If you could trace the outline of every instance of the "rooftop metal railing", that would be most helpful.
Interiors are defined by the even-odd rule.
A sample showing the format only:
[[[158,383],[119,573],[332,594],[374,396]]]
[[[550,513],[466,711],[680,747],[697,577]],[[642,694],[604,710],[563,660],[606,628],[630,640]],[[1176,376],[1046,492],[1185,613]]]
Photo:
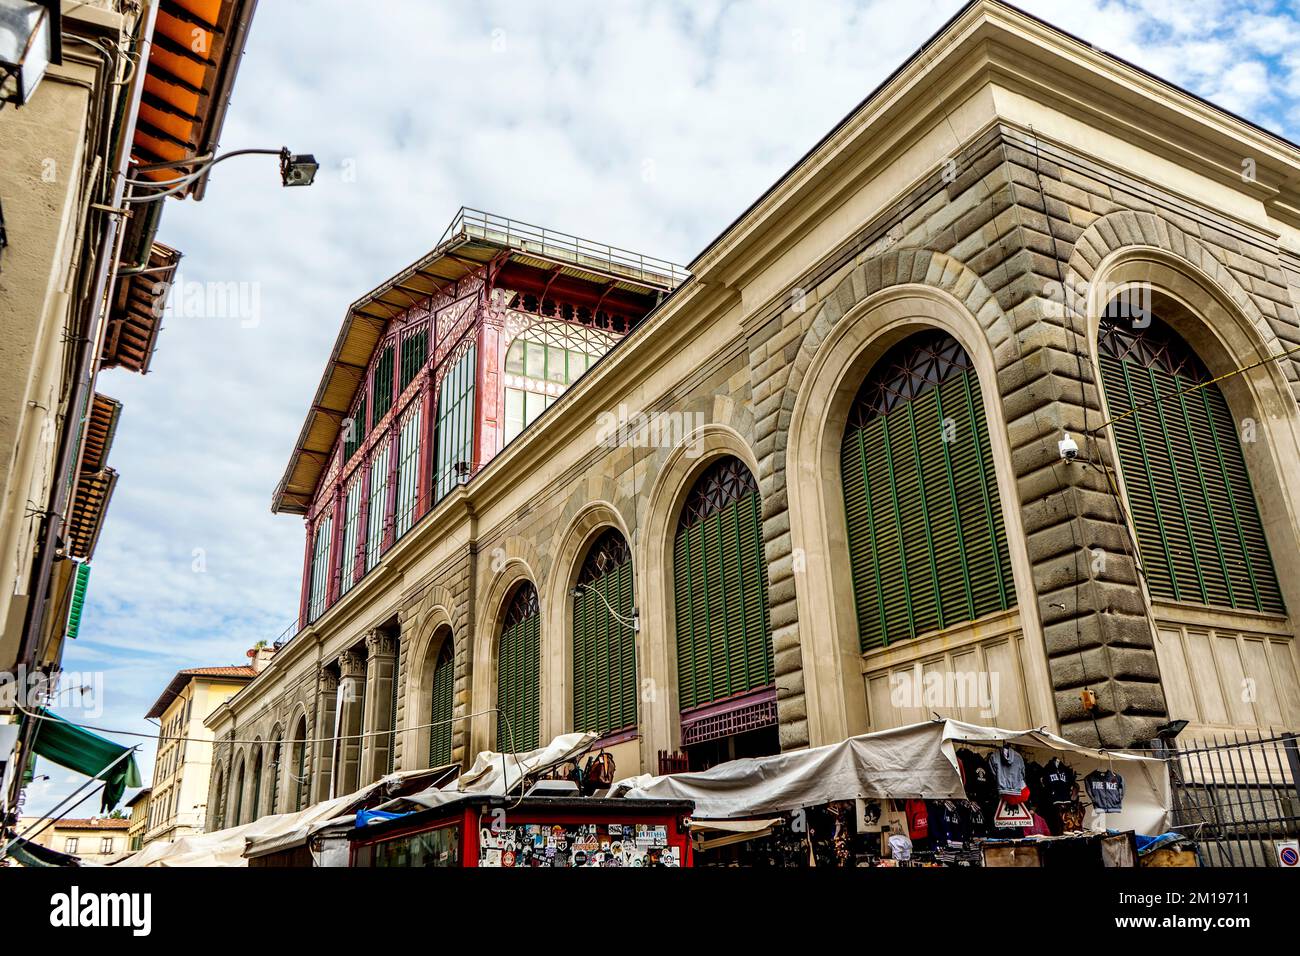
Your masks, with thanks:
[[[467,207],[461,207],[438,244],[460,235],[495,243],[513,249],[581,267],[586,267],[668,289],[675,288],[691,276],[686,269],[669,261],[637,253]]]

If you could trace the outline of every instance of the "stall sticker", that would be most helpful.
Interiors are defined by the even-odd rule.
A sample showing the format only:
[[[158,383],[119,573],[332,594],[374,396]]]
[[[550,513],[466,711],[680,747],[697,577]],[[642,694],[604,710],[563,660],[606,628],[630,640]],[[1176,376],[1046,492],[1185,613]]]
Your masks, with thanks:
[[[480,829],[480,865],[491,867],[629,867],[680,866],[680,855],[677,849],[668,846],[667,826],[621,824],[507,825]]]

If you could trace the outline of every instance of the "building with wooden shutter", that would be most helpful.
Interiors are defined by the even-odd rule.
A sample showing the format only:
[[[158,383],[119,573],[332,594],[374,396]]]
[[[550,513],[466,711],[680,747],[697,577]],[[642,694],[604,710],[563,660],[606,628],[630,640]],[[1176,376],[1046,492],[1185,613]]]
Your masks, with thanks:
[[[1009,6],[972,2],[679,273],[630,274],[603,248],[465,212],[438,249],[359,301],[350,311],[274,503],[307,521],[303,616],[265,672],[212,719],[219,738],[250,739],[290,712],[305,713],[325,742],[312,757],[318,795],[326,795],[354,706],[339,692],[340,666],[376,627],[398,637],[396,725],[362,729],[362,740],[392,740],[396,768],[470,760],[483,749],[530,745],[579,728],[602,733],[623,774],[822,744],[943,714],[1004,726],[1045,726],[1088,745],[1130,746],[1172,719],[1190,720],[1189,733],[1300,726],[1300,667],[1292,615],[1300,603],[1300,365],[1300,148]],[[569,317],[566,300],[609,303],[620,290],[629,323],[616,330]],[[419,476],[404,486],[402,434],[419,403]],[[403,382],[402,340],[433,327]],[[1068,431],[1080,448],[1070,461],[1057,448]],[[236,767],[247,754],[230,745],[223,760]]]
[[[140,374],[148,372],[180,252],[156,241],[165,201],[139,202],[139,177],[161,181],[196,170],[194,163],[215,152],[256,0],[97,0],[89,3],[13,0],[5,5],[5,31],[12,30],[40,6],[53,61],[25,103],[0,109],[0,335],[4,358],[0,384],[0,673],[57,673],[67,641],[83,632],[90,566],[118,482],[110,451],[123,406],[100,391],[100,371],[117,368]],[[32,769],[35,724],[8,703],[0,705],[0,724],[22,724],[16,749],[0,753],[8,805],[14,805]],[[201,198],[207,177],[200,176],[171,194],[176,199]],[[167,169],[142,169],[158,162],[177,163]]]

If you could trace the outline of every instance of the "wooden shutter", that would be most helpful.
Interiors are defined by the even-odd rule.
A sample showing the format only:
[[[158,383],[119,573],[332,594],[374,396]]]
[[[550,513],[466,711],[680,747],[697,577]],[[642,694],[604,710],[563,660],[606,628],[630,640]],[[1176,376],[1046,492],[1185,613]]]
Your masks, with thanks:
[[[676,607],[679,695],[681,708],[688,709],[772,684],[774,677],[761,520],[761,500],[751,472],[737,459],[725,457],[705,471],[692,489],[682,510],[674,544],[674,588]]]
[[[534,749],[539,745],[540,687],[540,617],[536,589],[531,583],[526,582],[517,588],[506,613],[498,649],[497,686],[497,750],[501,752],[522,752]]]
[[[1099,359],[1115,442],[1124,474],[1129,508],[1137,533],[1142,567],[1152,596],[1203,605],[1282,613],[1285,609],[1241,447],[1237,427],[1221,390],[1189,347],[1168,326],[1154,318],[1142,330],[1106,317],[1101,324]]]
[[[593,542],[578,577],[577,590],[581,593],[573,599],[573,725],[575,730],[596,732],[603,735],[636,726],[636,686],[635,633],[629,624],[633,611],[633,579],[630,549],[622,535],[610,528]]]
[[[435,767],[450,763],[452,752],[452,726],[450,722],[453,714],[454,670],[452,648],[452,638],[449,634],[444,642],[434,669],[432,680],[432,696],[429,756],[429,767]]]
[[[1013,598],[1009,558],[982,402],[974,370],[959,343],[946,333],[922,333],[903,342],[880,360],[865,381],[852,408],[840,452],[850,562],[861,647],[865,651],[1010,608]]]

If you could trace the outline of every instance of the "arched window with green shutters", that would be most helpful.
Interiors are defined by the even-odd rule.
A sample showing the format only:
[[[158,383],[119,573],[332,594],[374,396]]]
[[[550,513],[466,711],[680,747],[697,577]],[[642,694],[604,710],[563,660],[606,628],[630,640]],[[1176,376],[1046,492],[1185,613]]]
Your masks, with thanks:
[[[539,744],[540,692],[540,616],[537,592],[532,582],[524,582],[516,587],[506,609],[498,648],[497,671],[497,750],[501,752],[521,752],[535,749]]]
[[[453,639],[449,633],[442,643],[432,675],[431,725],[429,735],[429,767],[438,767],[451,762],[453,729],[451,721],[453,714],[454,670]]]
[[[281,734],[277,731],[272,747],[270,765],[271,779],[269,813],[278,813],[279,788],[281,772],[282,748]]]
[[[635,633],[631,624],[633,612],[633,570],[630,550],[625,538],[618,530],[609,527],[592,544],[580,570],[573,600],[573,726],[575,730],[596,732],[603,735],[635,727],[637,723]]]
[[[840,454],[850,558],[861,650],[877,648],[1012,607],[1014,595],[1007,545],[979,382],[967,353],[951,335],[935,330],[906,338],[879,360],[865,380],[850,410]]]
[[[707,468],[690,491],[681,512],[674,542],[674,573],[679,704],[683,711],[772,684],[774,678],[760,496],[756,481],[747,467],[735,457],[723,457]]]
[[[1237,426],[1222,392],[1193,351],[1171,328],[1153,316],[1144,328],[1135,328],[1132,320],[1103,318],[1099,336],[1099,361],[1106,398],[1147,584],[1153,597],[1218,607],[1282,613],[1285,609],[1242,450]]]
[[[294,810],[302,810],[305,805],[309,781],[307,772],[306,745],[307,724],[305,715],[299,719],[294,732],[292,745],[294,785]]]
[[[263,762],[262,745],[257,743],[254,750],[252,778],[251,821],[255,821],[261,817],[261,807],[260,803],[261,797],[262,769]]]
[[[237,826],[244,823],[243,814],[245,779],[245,765],[243,757],[241,756],[235,777],[234,798],[234,815],[230,825]]]

